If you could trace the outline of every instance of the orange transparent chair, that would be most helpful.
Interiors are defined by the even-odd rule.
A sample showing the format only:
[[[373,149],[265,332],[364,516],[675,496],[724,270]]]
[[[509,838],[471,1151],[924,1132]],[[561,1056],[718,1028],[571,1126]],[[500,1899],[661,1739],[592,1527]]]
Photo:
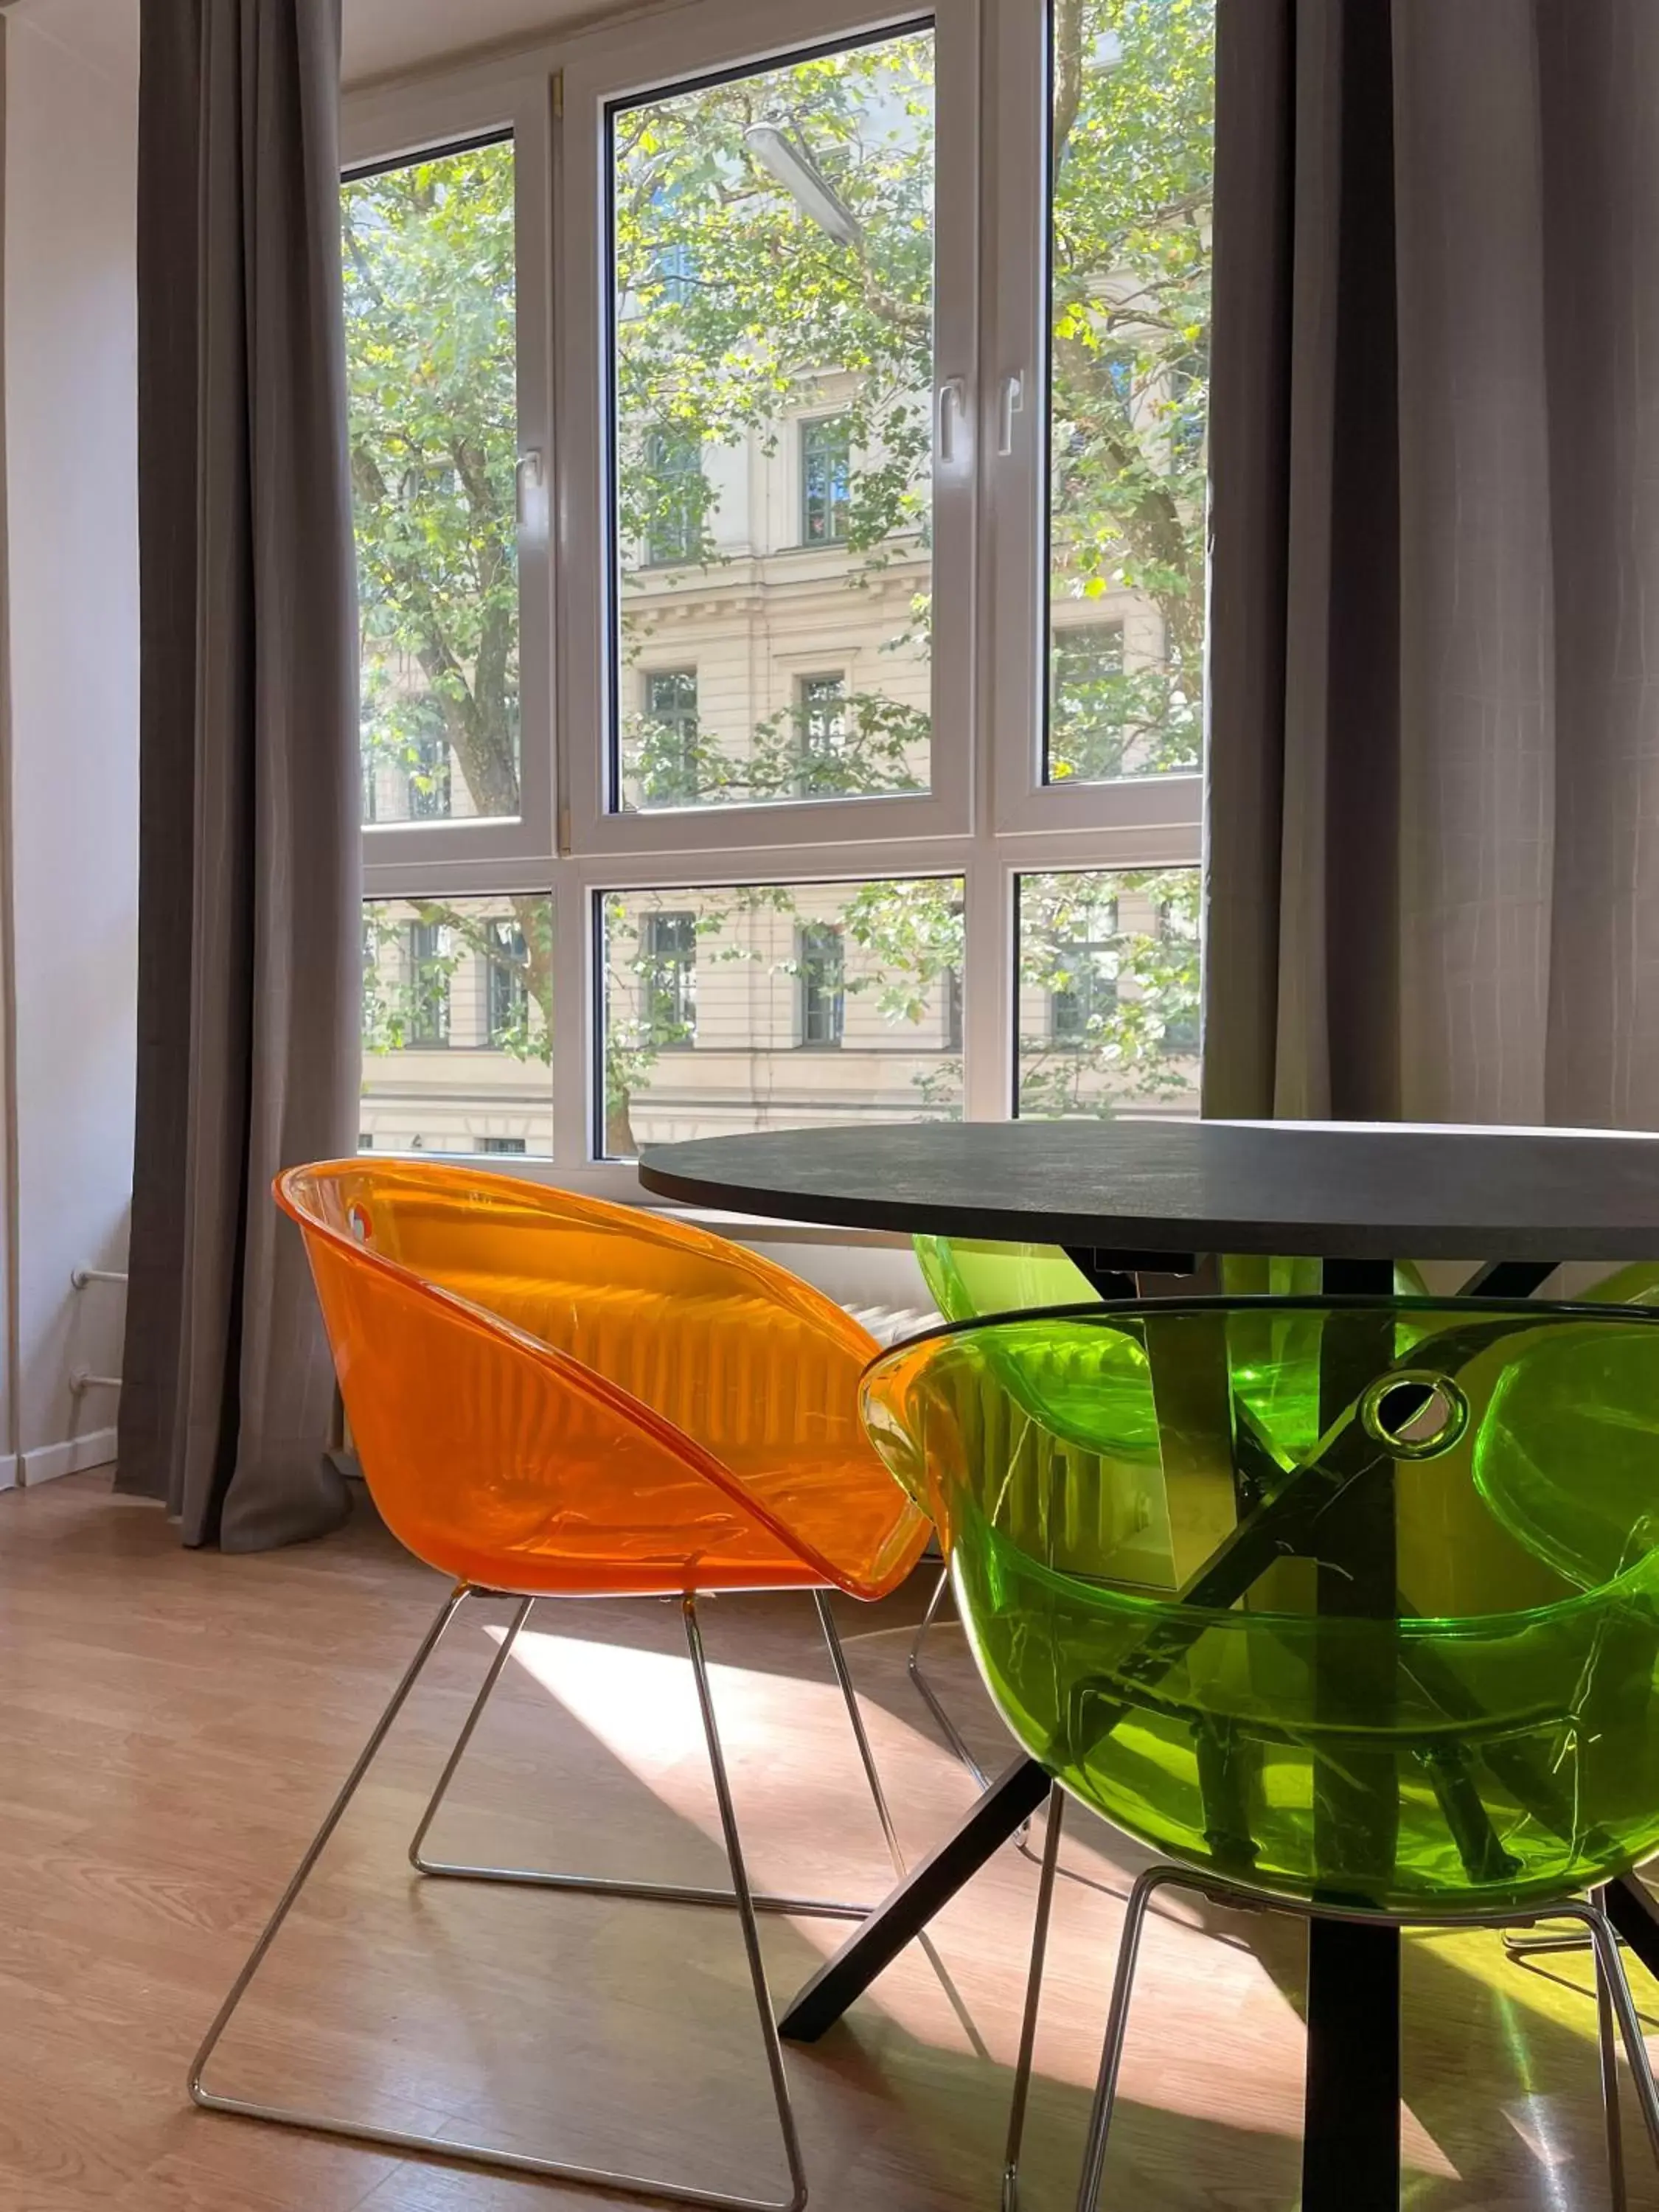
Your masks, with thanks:
[[[903,1866],[829,1602],[830,1589],[872,1601],[895,1589],[918,1559],[930,1528],[863,1437],[856,1402],[860,1374],[878,1347],[841,1309],[779,1267],[702,1231],[644,1212],[452,1165],[348,1162],[289,1170],[276,1194],[304,1236],[356,1447],[374,1503],[394,1536],[453,1586],[210,2027],[191,2069],[190,2094],[202,2106],[540,2176],[757,2212],[793,2212],[806,2200],[802,2158],[758,1942],[757,1911],[860,1918],[867,1907],[754,1893],[745,1871],[697,1620],[702,1593],[799,1589],[811,1593],[890,1852]],[[210,2091],[202,2077],[228,2023],[439,1641],[468,1599],[484,1595],[519,1601],[409,1850],[417,1873],[732,1908],[738,1914],[789,2175],[787,2199],[758,2200]],[[425,1838],[532,1603],[557,1595],[679,1598],[732,1880],[730,1891],[432,1860]]]

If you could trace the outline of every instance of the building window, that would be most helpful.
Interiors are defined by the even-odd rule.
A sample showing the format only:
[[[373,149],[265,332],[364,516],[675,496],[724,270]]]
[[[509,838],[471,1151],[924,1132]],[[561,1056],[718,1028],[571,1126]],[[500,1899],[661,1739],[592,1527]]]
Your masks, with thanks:
[[[654,912],[644,917],[641,956],[644,1036],[653,1048],[659,1049],[693,1045],[696,1040],[696,916],[690,911]]]
[[[653,256],[657,282],[663,289],[665,296],[673,305],[684,306],[691,296],[696,277],[696,263],[692,246],[684,240],[669,240],[656,248]]]
[[[845,678],[840,673],[805,676],[799,678],[795,688],[799,767],[798,787],[805,795],[824,787],[839,787],[842,779],[842,762],[847,733]]]
[[[641,750],[640,767],[647,804],[666,805],[694,803],[697,798],[698,688],[696,669],[647,672],[644,678],[643,710],[646,724]]]
[[[447,1046],[450,1034],[450,964],[446,932],[441,924],[415,921],[405,927],[404,979],[407,999],[405,1042],[413,1047]]]
[[[831,925],[805,925],[797,932],[797,963],[799,983],[799,1036],[803,1047],[840,1047],[843,1040],[845,994],[844,943],[842,931]]]
[[[408,791],[407,818],[410,820],[445,820],[451,815],[451,754],[447,735],[441,730],[425,730],[410,742],[405,752]]]
[[[527,1148],[526,1140],[521,1137],[487,1136],[479,1140],[478,1150],[484,1154],[505,1156],[521,1156],[526,1154]]]
[[[489,922],[487,939],[488,1044],[495,1048],[523,1045],[527,1037],[529,996],[526,967],[528,954],[524,932],[513,919],[496,919]]]
[[[805,546],[843,542],[849,535],[852,471],[849,429],[843,417],[807,420],[800,424],[801,541]]]
[[[1201,460],[1207,434],[1208,362],[1203,354],[1194,354],[1176,362],[1170,372],[1166,428],[1172,465],[1176,469],[1193,468]]]
[[[1064,1048],[1082,1050],[1097,1038],[1102,1025],[1117,1009],[1120,946],[1115,900],[1103,902],[1085,913],[1081,932],[1060,940],[1056,948],[1056,964],[1049,999],[1049,1034],[1052,1043]]]
[[[1158,998],[1167,1011],[1159,1034],[1163,1051],[1172,1057],[1196,1056],[1201,1052],[1201,1012],[1199,997],[1199,966],[1196,952],[1198,929],[1195,898],[1161,902],[1157,905],[1154,954],[1160,969]]]
[[[453,812],[452,753],[441,723],[399,738],[387,753],[365,748],[362,756],[362,818],[364,823],[448,820]],[[389,813],[382,806],[383,795],[389,804]],[[383,794],[383,780],[392,789]],[[428,720],[423,711],[417,719]]]
[[[359,1131],[358,1147],[360,1152],[371,1152],[374,1147],[374,1139],[373,1133],[365,1131]]]
[[[684,565],[696,560],[701,549],[705,488],[702,471],[702,441],[693,434],[671,428],[653,429],[646,441],[646,561],[649,566]]]
[[[1123,774],[1128,705],[1124,666],[1124,627],[1120,620],[1056,629],[1052,640],[1048,722],[1051,774],[1055,779],[1111,780]]]

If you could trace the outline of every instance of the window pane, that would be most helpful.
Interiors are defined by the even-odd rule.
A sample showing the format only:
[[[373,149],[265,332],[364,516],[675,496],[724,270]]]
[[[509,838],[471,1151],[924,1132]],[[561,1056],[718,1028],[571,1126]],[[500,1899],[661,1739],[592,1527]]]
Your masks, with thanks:
[[[363,1081],[360,1145],[377,1152],[496,1152],[550,1156],[552,1150],[550,1058],[552,908],[545,896],[501,896],[441,900],[375,900],[364,908]]]
[[[629,1158],[643,1144],[735,1131],[957,1116],[961,1107],[959,976],[963,950],[961,878],[928,878],[607,893],[599,900],[603,983],[605,1152]]]
[[[1109,1116],[1118,1109],[1186,1115],[1198,1111],[1200,945],[1198,934],[1199,872],[1195,869],[1030,873],[1018,878],[1018,1114],[1030,1117]]]
[[[617,592],[614,786],[623,809],[760,803],[925,790],[929,778],[933,131],[933,37],[919,30],[617,108],[611,119]],[[690,730],[662,716],[641,679],[670,665],[695,686],[699,708]],[[835,744],[823,744],[804,683],[829,659],[842,690]]]
[[[1046,776],[1098,781],[1198,769],[1200,751],[1213,112],[1213,0],[1053,0],[1050,283],[1049,653]]]
[[[516,427],[513,145],[502,143],[433,157],[344,184],[342,192],[349,421],[361,611],[363,814],[370,823],[517,817],[520,811],[519,639],[515,507]]]

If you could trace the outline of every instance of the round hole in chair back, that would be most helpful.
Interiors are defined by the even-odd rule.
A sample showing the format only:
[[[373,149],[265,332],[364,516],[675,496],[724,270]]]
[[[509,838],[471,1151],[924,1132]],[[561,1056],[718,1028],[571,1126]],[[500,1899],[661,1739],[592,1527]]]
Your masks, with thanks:
[[[1376,1378],[1365,1391],[1360,1404],[1360,1417],[1367,1433],[1393,1455],[1407,1460],[1431,1459],[1450,1449],[1464,1434],[1469,1419],[1469,1403],[1462,1389],[1449,1377],[1429,1370],[1398,1370]]]

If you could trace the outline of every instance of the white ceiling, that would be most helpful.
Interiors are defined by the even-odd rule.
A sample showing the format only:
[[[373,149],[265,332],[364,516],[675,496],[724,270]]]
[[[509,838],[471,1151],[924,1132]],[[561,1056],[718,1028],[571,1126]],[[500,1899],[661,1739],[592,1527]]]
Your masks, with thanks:
[[[419,67],[448,55],[507,40],[533,35],[573,18],[587,17],[603,10],[604,0],[343,0],[343,36],[342,77],[346,85]]]

